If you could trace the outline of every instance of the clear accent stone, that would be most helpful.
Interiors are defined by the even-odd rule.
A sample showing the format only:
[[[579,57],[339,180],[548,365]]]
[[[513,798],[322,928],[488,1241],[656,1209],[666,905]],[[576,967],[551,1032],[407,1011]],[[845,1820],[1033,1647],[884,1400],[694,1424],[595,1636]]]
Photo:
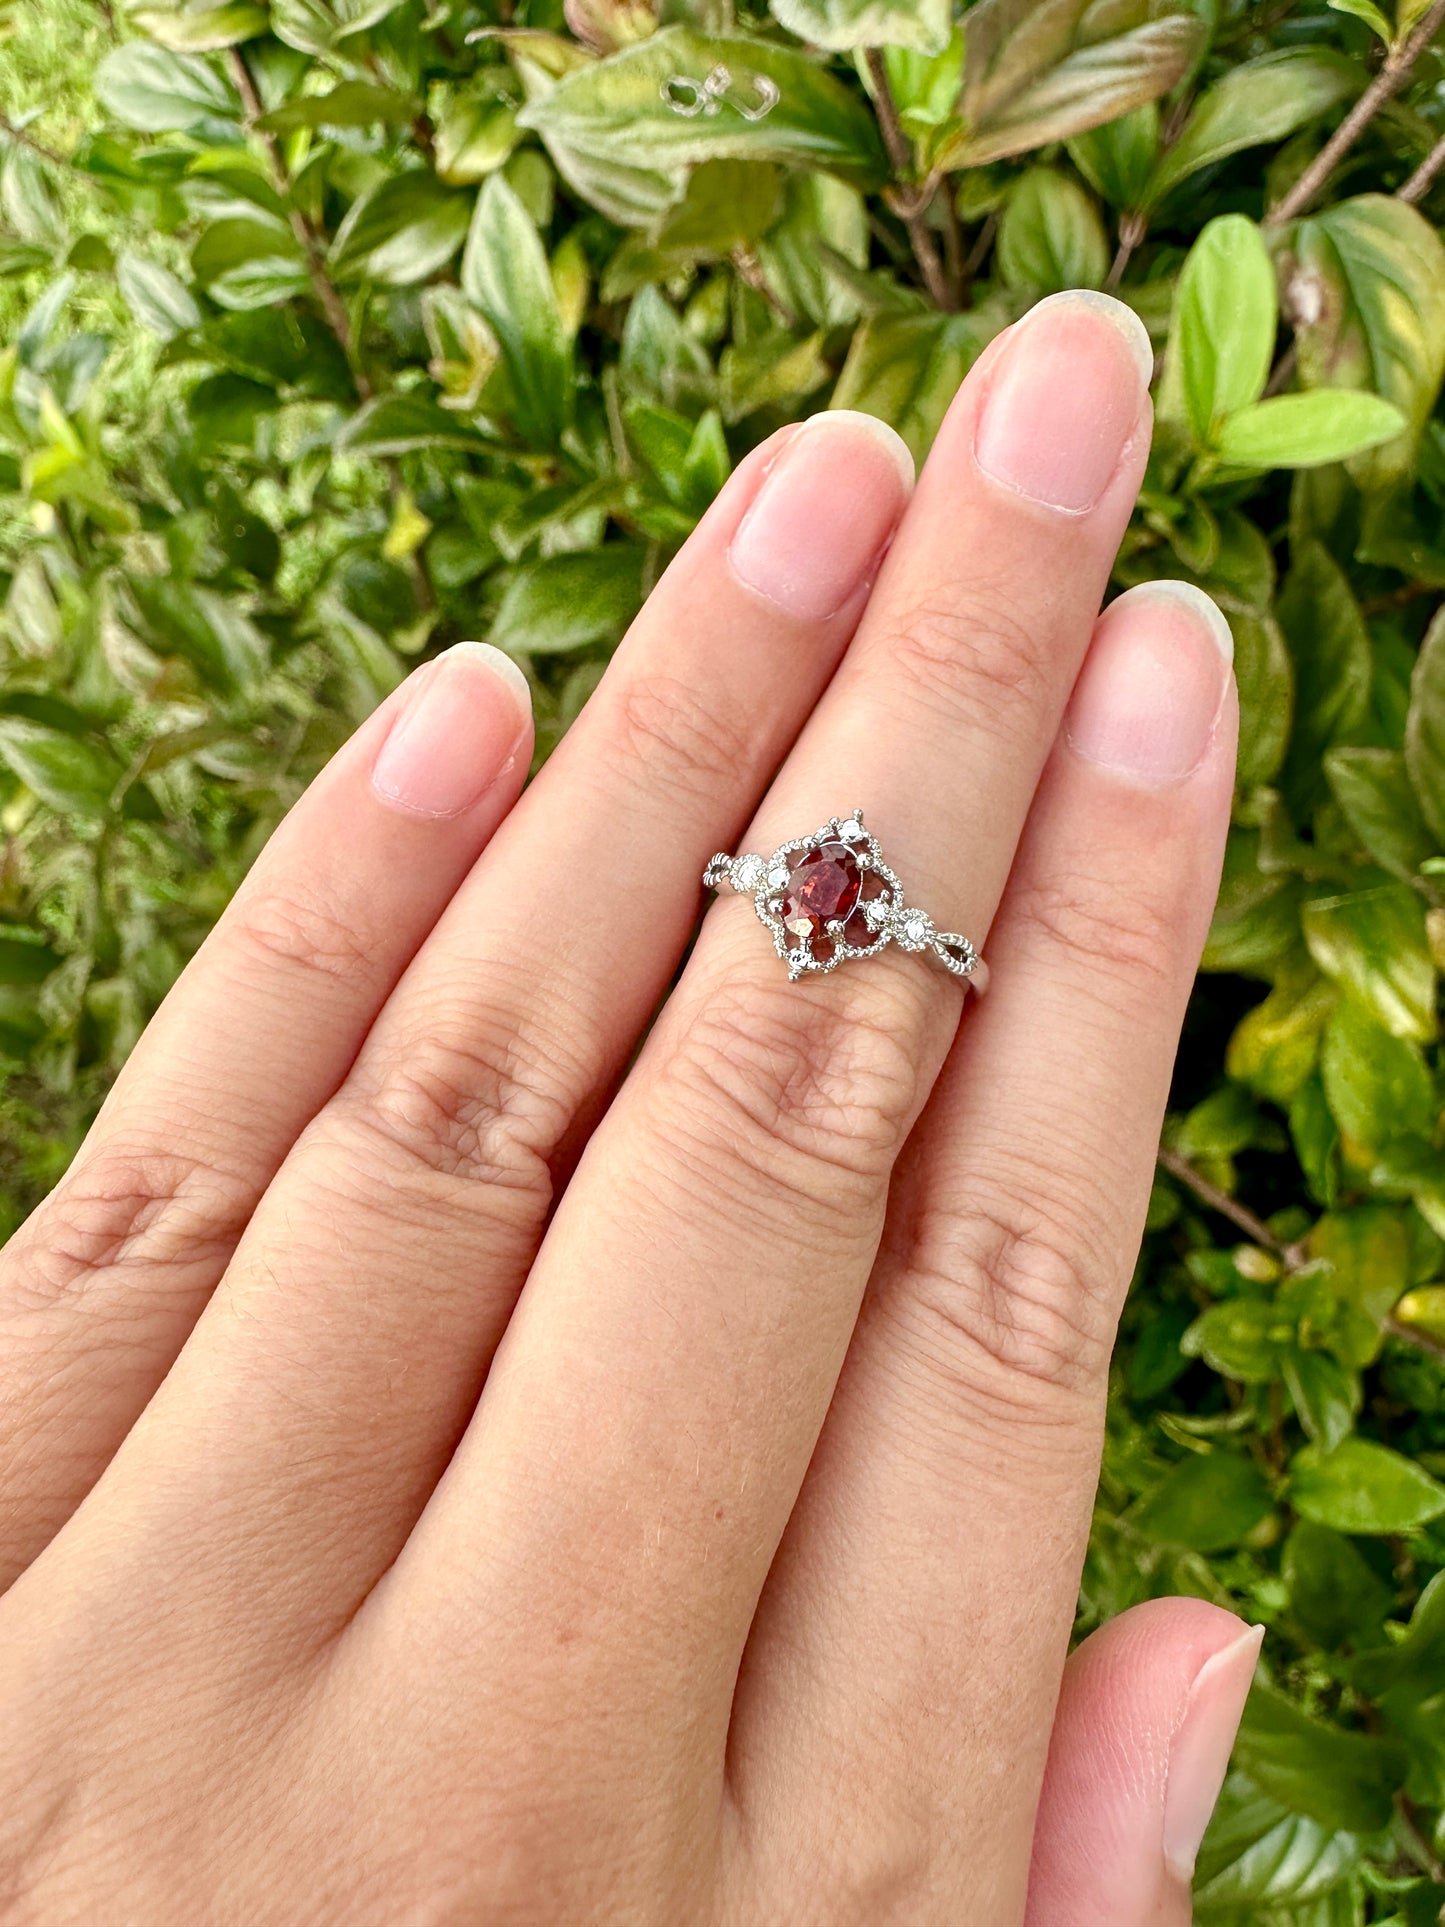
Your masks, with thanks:
[[[775,864],[768,870],[767,881],[770,887],[776,890],[784,888],[787,884],[790,872],[786,864],[780,862]]]
[[[862,824],[855,819],[850,818],[840,824],[839,835],[845,842],[852,843],[863,840],[866,834]]]
[[[905,920],[902,927],[903,936],[908,943],[921,947],[929,941],[930,929],[927,918],[916,913]]]
[[[746,892],[755,891],[763,879],[765,868],[762,858],[754,854],[750,854],[739,859],[734,872],[734,878],[737,889]]]

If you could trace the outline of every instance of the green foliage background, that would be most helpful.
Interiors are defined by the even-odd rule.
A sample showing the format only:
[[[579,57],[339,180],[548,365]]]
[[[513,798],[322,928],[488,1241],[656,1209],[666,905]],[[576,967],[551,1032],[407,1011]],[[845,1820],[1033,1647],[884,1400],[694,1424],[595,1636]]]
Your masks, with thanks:
[[[644,593],[741,455],[782,421],[833,402],[881,413],[923,454],[958,381],[987,340],[1045,292],[1107,282],[1143,315],[1161,352],[1156,450],[1116,580],[1184,574],[1216,595],[1233,625],[1246,722],[1227,878],[1185,1040],[1141,1270],[1123,1325],[1081,1629],[1154,1592],[1192,1590],[1268,1624],[1264,1668],[1199,1874],[1201,1920],[1331,1926],[1440,1918],[1445,1830],[1445,1160],[1437,981],[1445,944],[1445,278],[1441,6],[1093,0],[885,0],[567,0],[328,0],[0,1],[0,671],[0,1236],[59,1176],[142,1024],[301,785],[419,654],[471,633],[507,646],[533,678],[544,754],[585,700]],[[1317,165],[1323,144],[1352,110],[1360,125]]]

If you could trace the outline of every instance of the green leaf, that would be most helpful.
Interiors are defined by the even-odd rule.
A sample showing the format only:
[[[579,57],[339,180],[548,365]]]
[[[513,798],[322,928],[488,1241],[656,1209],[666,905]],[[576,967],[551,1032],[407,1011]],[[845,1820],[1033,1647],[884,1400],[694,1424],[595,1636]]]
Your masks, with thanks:
[[[1394,1793],[1403,1780],[1404,1764],[1399,1750],[1368,1735],[1351,1732],[1305,1714],[1275,1689],[1256,1683],[1246,1707],[1235,1748],[1235,1759],[1248,1778],[1287,1807],[1331,1828],[1371,1833],[1390,1824]],[[1350,1441],[1340,1452],[1347,1452],[1358,1442]]]
[[[1254,1786],[1242,1772],[1231,1772],[1202,1847],[1193,1884],[1196,1918],[1202,1927],[1218,1922],[1238,1927],[1337,1927],[1335,1923],[1315,1922],[1302,1911],[1313,1903],[1326,1902],[1361,1860],[1361,1844],[1356,1835],[1317,1822],[1290,1809]]]
[[[1404,748],[1405,761],[1422,816],[1438,845],[1445,845],[1445,606],[1437,611],[1424,636],[1412,676]]]
[[[1317,391],[1274,397],[1243,408],[1226,419],[1214,439],[1214,450],[1225,463],[1250,468],[1305,467],[1340,461],[1393,439],[1404,427],[1404,418],[1397,408],[1375,396],[1343,389]]]
[[[402,455],[424,449],[448,448],[480,454],[488,451],[489,443],[421,392],[413,391],[403,394],[379,397],[359,410],[338,436],[337,447],[343,451],[381,455]]]
[[[1278,602],[1278,617],[1291,649],[1295,686],[1294,725],[1282,783],[1297,818],[1307,819],[1328,790],[1321,762],[1327,749],[1357,732],[1368,714],[1374,669],[1370,636],[1346,574],[1319,541],[1306,540],[1293,544],[1291,567]]]
[[[467,237],[473,213],[469,197],[451,190],[427,169],[415,169],[388,178],[354,202],[338,228],[328,259],[332,276],[343,282],[363,276],[389,285],[410,286],[429,279],[450,261]]]
[[[256,124],[263,131],[278,134],[289,134],[303,128],[365,128],[375,126],[407,126],[421,109],[418,100],[407,92],[370,81],[349,80],[339,82],[324,93],[309,94],[293,99],[263,115]]]
[[[567,553],[526,565],[512,574],[488,638],[497,646],[520,656],[553,654],[617,640],[641,605],[642,549],[631,545],[609,544],[589,553]]]
[[[1243,790],[1271,781],[1280,769],[1288,744],[1294,701],[1293,666],[1281,627],[1273,617],[1231,607],[1228,618],[1234,641],[1234,670],[1239,692],[1241,711],[1238,757],[1238,781]]]
[[[1401,751],[1363,747],[1342,747],[1329,750],[1324,757],[1324,771],[1332,792],[1352,830],[1370,857],[1395,875],[1406,880],[1418,874],[1421,864],[1439,846],[1424,824],[1415,789],[1410,780],[1405,756]]]
[[[1303,932],[1312,956],[1322,971],[1361,1000],[1385,1030],[1395,1037],[1424,1043],[1435,1036],[1435,971],[1428,942],[1423,903],[1407,886],[1393,884],[1309,902],[1303,912]]]
[[[833,407],[855,409],[878,416],[896,428],[921,464],[955,393],[991,333],[978,317],[925,314],[886,314],[870,318],[855,334],[832,398]]]
[[[184,284],[167,269],[125,249],[117,258],[115,270],[117,285],[131,313],[141,325],[164,341],[172,339],[176,334],[200,326],[201,310]]]
[[[1280,141],[1363,87],[1365,77],[1355,64],[1325,49],[1295,48],[1271,53],[1229,69],[1193,106],[1179,138],[1162,156],[1145,191],[1144,205],[1152,206],[1192,173],[1251,146]]]
[[[783,27],[809,43],[833,51],[886,46],[908,48],[931,56],[942,52],[949,42],[952,24],[952,0],[769,0],[770,11]]]
[[[1292,1280],[1281,1292],[1290,1300],[1304,1342],[1325,1345],[1346,1367],[1361,1368],[1374,1362],[1380,1352],[1384,1323],[1410,1278],[1410,1249],[1404,1212],[1387,1204],[1373,1203],[1330,1212],[1311,1229],[1304,1248],[1315,1269]]]
[[[1312,1640],[1330,1650],[1349,1643],[1358,1646],[1375,1643],[1394,1598],[1393,1589],[1380,1577],[1351,1541],[1328,1527],[1302,1519],[1292,1528],[1283,1553],[1282,1573],[1294,1617]]]
[[[265,637],[236,604],[215,591],[172,577],[130,575],[128,586],[141,620],[141,632],[160,655],[180,657],[192,664],[204,684],[230,695],[254,687],[265,671],[269,654]]]
[[[1388,48],[1394,37],[1394,29],[1389,19],[1372,0],[1326,0],[1333,10],[1351,15],[1364,21]]]
[[[492,96],[462,93],[454,97],[438,119],[435,132],[434,161],[440,179],[452,185],[468,184],[482,179],[506,162],[518,144],[517,109],[513,103]]]
[[[675,26],[617,54],[572,72],[523,110],[519,122],[579,154],[633,167],[667,170],[709,159],[773,160],[820,167],[853,178],[875,182],[887,176],[886,160],[875,124],[862,102],[827,70],[792,48],[757,40],[700,34]],[[728,77],[726,87],[709,79],[721,69]]]
[[[1327,1351],[1291,1349],[1281,1364],[1285,1384],[1306,1435],[1328,1453],[1348,1437],[1361,1406],[1362,1394],[1359,1376]]]
[[[1246,1084],[1258,1095],[1287,1108],[1316,1067],[1323,1028],[1337,999],[1333,987],[1310,972],[1301,984],[1298,972],[1278,981],[1268,996],[1241,1019],[1230,1038],[1225,1065],[1230,1077]]]
[[[1321,1069],[1330,1108],[1345,1135],[1369,1151],[1379,1151],[1400,1134],[1428,1137],[1433,1127],[1436,1109],[1432,1082],[1417,1046],[1384,1030],[1351,998],[1341,999],[1331,1016],[1325,1032]]]
[[[1360,1534],[1392,1534],[1408,1531],[1445,1513],[1445,1489],[1410,1459],[1375,1442],[1352,1436],[1326,1455],[1315,1445],[1306,1446],[1296,1455],[1291,1468],[1290,1501],[1301,1516],[1342,1532]],[[1354,1824],[1342,1818],[1337,1824]]]
[[[1003,279],[1012,286],[1050,293],[1077,287],[1099,287],[1108,273],[1109,249],[1101,218],[1086,194],[1071,178],[1048,166],[1029,169],[1012,187],[1002,213],[996,244],[996,257]]]
[[[472,220],[461,267],[462,292],[487,319],[496,335],[511,378],[518,427],[528,440],[544,446],[560,432],[571,415],[573,358],[542,242],[520,200],[503,176],[494,174],[483,183]]]
[[[981,0],[968,11],[961,130],[936,158],[942,168],[976,167],[1085,132],[1165,94],[1183,77],[1201,43],[1204,28],[1196,15],[1175,7],[1098,9],[1085,0]],[[1115,19],[1123,21],[1123,31],[1109,32]]]
[[[1217,1373],[1247,1384],[1268,1384],[1278,1377],[1282,1356],[1295,1337],[1294,1321],[1269,1299],[1238,1297],[1212,1306],[1197,1318],[1182,1337],[1181,1350],[1188,1356],[1202,1357]]]
[[[1181,1461],[1137,1503],[1130,1518],[1144,1536],[1204,1552],[1218,1551],[1237,1544],[1274,1509],[1267,1483],[1253,1461],[1234,1453],[1218,1450]]]
[[[1068,153],[1083,177],[1110,207],[1123,211],[1141,208],[1160,147],[1160,118],[1157,103],[1151,101],[1093,130],[1069,140]]]
[[[1376,490],[1406,477],[1445,373],[1445,247],[1432,226],[1412,207],[1392,197],[1363,195],[1301,221],[1294,234],[1294,259],[1284,273],[1285,300],[1295,326],[1300,379],[1306,388],[1368,389],[1393,404],[1402,416],[1398,436],[1378,443],[1351,465],[1360,486]]]
[[[758,259],[767,283],[790,310],[819,327],[855,322],[858,316],[858,300],[837,269],[865,270],[869,259],[868,209],[857,189],[827,174],[791,169],[783,178],[783,211],[758,244]]]
[[[195,53],[223,49],[248,41],[267,31],[268,17],[264,8],[247,0],[223,0],[214,5],[174,4],[155,4],[131,8],[129,20],[151,39],[172,50]]]
[[[119,762],[107,751],[75,735],[14,715],[0,715],[0,764],[8,768],[43,804],[63,817],[92,821],[105,814],[123,773]]]
[[[1277,329],[1275,277],[1260,230],[1242,215],[1227,215],[1210,220],[1191,249],[1178,282],[1160,402],[1162,415],[1187,422],[1197,442],[1211,443],[1224,419],[1257,400],[1267,380]]]
[[[141,42],[129,42],[107,53],[93,80],[96,96],[106,110],[125,125],[149,132],[204,130],[215,123],[235,121],[240,115],[240,101],[213,62],[197,55],[173,52]]]

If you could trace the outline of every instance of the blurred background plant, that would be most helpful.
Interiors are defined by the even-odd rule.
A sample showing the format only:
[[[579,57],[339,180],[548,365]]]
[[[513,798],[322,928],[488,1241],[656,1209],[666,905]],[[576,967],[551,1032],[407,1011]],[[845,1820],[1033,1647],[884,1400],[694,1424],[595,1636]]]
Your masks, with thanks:
[[[0,1236],[57,1179],[144,1021],[301,785],[419,654],[477,633],[512,651],[534,682],[543,757],[580,708],[639,601],[741,455],[784,420],[833,403],[880,413],[923,455],[960,378],[989,339],[1043,293],[1107,286],[1143,316],[1160,352],[1156,448],[1116,581],[1182,574],[1210,590],[1232,621],[1246,726],[1224,892],[1186,1034],[1144,1253],[1120,1342],[1081,1629],[1154,1592],[1191,1590],[1268,1624],[1264,1670],[1199,1872],[1200,1920],[1323,1927],[1438,1921],[1445,1890],[1445,1160],[1436,982],[1445,948],[1445,288],[1445,1],[977,0],[756,0],[188,0],[0,0]]]

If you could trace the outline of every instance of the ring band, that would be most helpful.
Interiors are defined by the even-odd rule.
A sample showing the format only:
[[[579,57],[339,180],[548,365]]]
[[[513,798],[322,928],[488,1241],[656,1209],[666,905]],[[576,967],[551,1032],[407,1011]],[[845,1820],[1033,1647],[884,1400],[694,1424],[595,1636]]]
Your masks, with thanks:
[[[953,975],[963,977],[980,994],[987,986],[988,968],[966,937],[938,930],[931,916],[907,904],[902,883],[886,862],[877,839],[865,828],[861,808],[848,817],[835,817],[811,835],[784,841],[768,859],[756,854],[715,854],[702,873],[705,887],[719,892],[725,886],[752,898],[757,916],[770,932],[777,952],[794,980],[806,972],[829,972],[845,961],[878,954],[891,942],[908,952],[931,951]]]

